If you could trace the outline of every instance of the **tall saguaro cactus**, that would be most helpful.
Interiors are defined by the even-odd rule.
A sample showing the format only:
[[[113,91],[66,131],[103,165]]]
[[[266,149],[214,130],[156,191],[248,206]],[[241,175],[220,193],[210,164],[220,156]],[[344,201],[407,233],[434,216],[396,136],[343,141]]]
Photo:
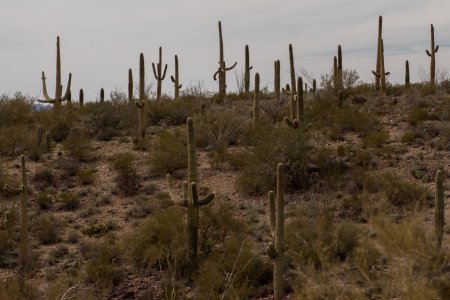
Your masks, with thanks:
[[[164,71],[162,71],[162,47],[159,47],[159,61],[156,66],[154,65],[156,64],[152,63],[152,67],[154,76],[157,81],[157,100],[160,100],[161,98],[161,94],[162,82],[165,78],[167,69],[167,64],[165,64]]]
[[[386,72],[385,70],[384,55],[384,43],[383,39],[381,39],[380,44],[380,49],[379,53],[380,57],[380,69],[379,73],[377,73],[373,71],[372,72],[374,75],[380,78],[380,81],[381,91],[384,93],[386,89],[386,76],[390,74],[390,72]]]
[[[338,88],[338,67],[337,56],[334,56],[333,63],[333,86],[335,93],[336,94],[337,94]]]
[[[214,80],[217,80],[217,76],[218,74],[219,88],[219,96],[220,100],[223,100],[226,95],[226,72],[231,70],[237,65],[237,61],[230,67],[226,67],[226,64],[224,60],[223,40],[221,23],[219,20],[218,24],[219,34],[219,66],[218,70],[214,73],[214,77],[213,75]]]
[[[371,72],[375,75],[375,85],[376,91],[380,91],[381,75],[381,50],[382,30],[382,16],[379,16],[378,25],[378,29],[377,48],[377,54],[376,67],[375,72]]]
[[[20,223],[19,236],[17,236],[16,232],[13,230],[12,217],[9,212],[6,212],[4,224],[7,231],[11,239],[16,240],[19,244],[19,270],[22,275],[25,273],[27,265],[28,233],[28,225],[27,196],[27,181],[25,163],[25,159],[24,155],[21,155],[21,185],[18,187],[12,187],[8,185],[4,185],[4,190],[8,193],[14,195],[21,194],[20,207]]]
[[[290,71],[291,83],[290,104],[290,116],[291,120],[295,120],[295,110],[296,108],[295,103],[296,85],[294,60],[292,44],[289,44],[289,51]]]
[[[135,103],[138,109],[138,136],[141,140],[145,138],[145,111],[144,109],[146,101],[145,88],[145,74],[144,57],[143,53],[140,54],[139,67],[139,99],[135,101]]]
[[[341,45],[338,45],[338,49],[337,66],[337,80],[338,90],[342,90],[343,88],[343,65],[342,61],[343,61],[342,53],[342,49]]]
[[[410,75],[409,66],[409,62],[410,61],[406,60],[405,65],[405,87],[408,88],[410,87]]]
[[[294,119],[286,117],[284,119],[287,125],[292,128],[297,129],[297,127],[298,129],[300,124],[304,123],[304,99],[303,82],[302,77],[299,76],[297,79],[297,95],[295,95],[295,115]]]
[[[178,61],[178,57],[179,56],[175,55],[175,75],[170,77],[172,78],[171,79],[174,84],[174,98],[177,99],[179,98],[179,91],[182,87],[182,84],[179,83],[179,70]]]
[[[48,94],[46,84],[46,79],[44,71],[42,71],[42,75],[41,77],[42,81],[42,85],[44,100],[36,100],[41,103],[49,103],[53,104],[54,108],[58,108],[64,100],[65,102],[70,95],[71,79],[73,74],[69,73],[68,82],[64,96],[63,97],[62,92],[63,88],[61,84],[61,69],[60,46],[60,39],[57,35],[57,44],[56,67],[56,80],[55,97],[51,98]]]
[[[284,164],[279,163],[277,167],[277,192],[276,199],[273,191],[269,191],[268,196],[270,212],[270,228],[272,236],[272,241],[267,248],[266,251],[269,256],[274,262],[273,280],[274,290],[274,300],[281,300],[283,295],[283,277],[285,260],[284,255],[284,250],[285,246],[284,239]]]
[[[246,45],[245,48],[245,60],[244,79],[244,91],[247,95],[249,93],[250,87],[250,71],[253,67],[254,66],[250,66],[249,49],[248,45]]]
[[[196,264],[198,237],[199,213],[199,207],[206,205],[214,199],[215,195],[214,192],[201,199],[199,197],[197,188],[198,184],[197,177],[196,152],[195,147],[194,124],[192,119],[190,116],[187,120],[188,160],[188,182],[184,181],[182,187],[183,192],[181,197],[176,196],[171,187],[172,180],[170,174],[166,174],[166,178],[170,196],[173,202],[180,206],[187,207],[187,218],[188,240],[189,252],[188,254],[192,264]]]
[[[280,60],[276,60],[274,63],[274,89],[275,97],[278,102],[280,102],[281,96],[281,90],[280,71]]]
[[[83,107],[84,105],[84,93],[83,89],[80,89],[79,92],[79,107]]]
[[[128,73],[128,99],[129,103],[132,103],[133,101],[133,88],[134,90],[133,83],[133,77],[132,70],[133,69],[129,68]]]
[[[260,103],[260,78],[259,73],[256,73],[255,76],[254,98],[253,111],[253,126],[256,127],[259,121]]]
[[[435,235],[436,233],[437,246],[440,248],[442,244],[444,226],[445,222],[445,205],[444,201],[443,178],[443,174],[439,169],[436,173],[435,184]]]
[[[436,64],[435,59],[435,55],[438,51],[439,49],[439,45],[436,45],[435,47],[434,28],[433,24],[431,24],[431,48],[430,50],[426,50],[427,55],[431,58],[430,67],[430,84],[433,85],[435,84],[435,66]]]

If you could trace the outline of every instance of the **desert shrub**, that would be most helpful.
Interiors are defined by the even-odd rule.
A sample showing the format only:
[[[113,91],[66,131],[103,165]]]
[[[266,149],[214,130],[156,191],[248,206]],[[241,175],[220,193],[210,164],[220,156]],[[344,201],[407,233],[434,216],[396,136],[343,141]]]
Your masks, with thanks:
[[[187,150],[185,134],[178,130],[173,133],[166,131],[161,131],[157,136],[152,147],[150,162],[152,172],[159,174],[165,174],[174,172],[175,170],[187,167]]]
[[[283,163],[285,167],[285,181],[287,189],[293,189],[306,187],[310,183],[307,171],[307,165],[311,157],[311,147],[308,143],[308,136],[301,130],[286,130],[286,128],[266,128],[263,127],[251,133],[248,140],[251,147],[243,153],[234,154],[233,159],[239,161],[242,172],[238,179],[237,183],[238,189],[244,192],[249,193],[263,194],[273,187],[275,180],[275,171],[278,163]]]
[[[256,254],[252,244],[247,240],[242,240],[235,238],[231,238],[225,242],[223,247],[220,251],[216,251],[201,264],[195,279],[195,284],[198,290],[196,297],[200,299],[212,298],[213,299],[222,297],[233,299],[249,299],[255,292],[259,286],[266,284],[271,281],[271,267],[266,263]]]
[[[197,107],[197,101],[194,99],[187,99],[169,100],[167,101],[147,101],[145,108],[146,112],[147,120],[147,124],[151,126],[156,125],[162,122],[168,125],[180,125],[185,123],[187,118],[193,114]]]
[[[66,139],[70,132],[71,126],[71,124],[65,120],[61,118],[58,118],[50,128],[50,134],[52,138],[55,142],[61,142]]]
[[[119,153],[113,156],[112,160],[113,168],[119,173],[116,179],[119,189],[127,196],[132,196],[138,193],[142,186],[141,182],[142,180],[140,176],[137,173],[133,165],[134,157],[133,153],[125,152],[123,153]]]
[[[334,240],[335,238],[334,250],[335,254],[342,260],[346,259],[349,255],[355,249],[358,244],[359,235],[359,231],[358,227],[354,224],[349,222],[342,222],[336,226]]]
[[[51,186],[55,183],[55,179],[54,178],[53,173],[50,169],[45,167],[46,168],[41,168],[36,171],[32,178],[32,182],[39,188],[43,189],[47,188]]]
[[[12,156],[16,155],[20,153],[24,153],[26,150],[30,149],[32,144],[29,132],[24,125],[13,125],[8,127],[0,127],[0,154]]]
[[[134,202],[135,202],[133,206],[128,210],[127,211],[127,217],[140,218],[144,218],[149,214],[152,212],[152,208],[148,198],[138,195],[135,200]]]
[[[332,119],[333,124],[331,125],[334,132],[337,133],[349,132],[366,133],[377,130],[379,127],[379,121],[373,114],[353,106],[342,106],[344,107],[336,112]]]
[[[52,198],[47,194],[43,192],[41,192],[36,195],[36,201],[38,205],[41,210],[45,210],[49,209],[52,205]]]
[[[63,178],[67,179],[67,177],[71,177],[75,176],[78,171],[80,167],[80,163],[77,159],[69,157],[59,157],[57,163],[58,167],[63,173]]]
[[[425,108],[417,107],[415,108],[414,108],[408,113],[407,118],[407,122],[412,126],[416,126],[423,122],[424,121],[429,119],[430,117],[427,110]]]
[[[59,197],[59,202],[60,202],[63,209],[68,210],[76,210],[80,205],[80,200],[78,196],[71,193],[65,192],[63,193],[61,193]]]
[[[88,137],[83,134],[79,133],[71,133],[64,141],[62,144],[65,151],[71,156],[81,161],[86,158],[87,155],[90,154],[90,142],[88,138]]]
[[[11,267],[9,266],[13,263],[12,262],[9,257],[11,252],[13,252],[16,247],[16,243],[12,240],[6,230],[2,229],[1,231],[0,229],[0,267],[4,268],[5,267]]]
[[[380,148],[385,144],[389,137],[389,132],[384,130],[380,131],[374,132],[370,132],[367,134],[362,138],[362,142],[365,147]]]
[[[30,283],[26,283],[22,284],[20,279],[17,277],[13,277],[9,278],[5,278],[0,281],[0,299],[29,300],[39,299],[39,292],[37,288],[33,287]]]
[[[150,267],[157,265],[165,269],[170,268],[176,277],[184,274],[188,271],[186,268],[189,264],[187,256],[187,237],[184,213],[178,209],[169,209],[158,212],[146,219],[131,233],[123,237],[123,242],[128,255],[136,264],[143,268]]]
[[[56,243],[60,241],[59,227],[57,219],[53,215],[49,213],[44,213],[46,214],[41,214],[37,216],[32,220],[32,224],[31,229],[35,232],[36,236],[41,243],[46,244],[51,244]]]
[[[82,233],[90,237],[93,236],[99,237],[104,235],[115,228],[113,224],[111,223],[92,223],[88,225],[88,226],[81,230]]]
[[[95,178],[95,174],[96,170],[95,169],[87,168],[85,169],[80,169],[76,172],[76,176],[80,183],[84,185],[88,185],[93,183]]]
[[[0,127],[18,126],[21,125],[29,126],[34,123],[33,112],[33,104],[34,100],[27,97],[23,95],[18,91],[13,97],[6,95],[0,95]]]
[[[97,244],[86,244],[82,245],[80,251],[83,257],[87,261],[85,265],[86,279],[90,282],[102,287],[111,287],[118,284],[123,279],[123,273],[119,268],[118,261],[123,251],[113,237]]]

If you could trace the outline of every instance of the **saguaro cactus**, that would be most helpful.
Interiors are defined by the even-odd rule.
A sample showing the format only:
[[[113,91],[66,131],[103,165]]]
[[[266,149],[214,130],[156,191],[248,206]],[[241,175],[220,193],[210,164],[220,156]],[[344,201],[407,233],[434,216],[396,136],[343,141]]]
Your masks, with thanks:
[[[299,76],[297,80],[297,88],[298,86],[297,94],[294,99],[295,101],[295,114],[294,119],[286,117],[284,119],[287,125],[292,128],[297,129],[304,121],[304,99],[303,82],[302,77]]]
[[[19,237],[13,229],[12,218],[9,212],[6,212],[4,224],[7,231],[10,237],[11,238],[19,243],[19,270],[22,275],[26,270],[27,265],[28,233],[28,223],[27,200],[27,183],[25,163],[25,159],[24,155],[21,155],[21,184],[18,188],[7,185],[4,186],[4,190],[8,193],[14,195],[21,194],[20,207],[20,222]]]
[[[381,76],[381,50],[382,30],[382,16],[379,16],[378,25],[378,29],[377,48],[377,56],[375,73],[373,70],[372,72],[375,76],[375,87],[378,92],[380,90]]]
[[[317,89],[316,79],[313,79],[312,90],[312,91],[315,96]]]
[[[133,88],[134,90],[133,81],[133,77],[132,70],[133,69],[129,68],[128,73],[128,99],[129,103],[132,103],[133,101]]]
[[[295,113],[296,108],[295,103],[296,86],[295,75],[295,69],[294,62],[293,49],[292,44],[289,44],[289,51],[290,71],[291,83],[290,104],[290,117],[292,121],[296,118]]]
[[[334,89],[336,95],[338,91],[338,67],[337,56],[334,56],[333,63],[333,87]]]
[[[213,75],[214,80],[217,80],[217,74],[219,77],[218,76],[219,86],[219,96],[220,100],[224,100],[223,99],[226,95],[226,72],[231,70],[237,65],[237,61],[230,67],[226,67],[226,64],[224,60],[223,39],[222,34],[222,30],[221,23],[219,20],[218,24],[219,34],[219,52],[220,50],[219,59],[219,66],[218,70],[214,73],[214,77]]]
[[[435,184],[435,231],[437,243],[437,246],[440,248],[442,244],[444,226],[445,222],[445,205],[444,201],[443,180],[443,174],[439,169],[436,173]]]
[[[172,189],[172,182],[170,174],[166,174],[166,178],[170,196],[173,202],[180,206],[187,207],[187,220],[189,256],[193,265],[196,263],[198,238],[199,211],[199,207],[206,205],[214,199],[215,195],[214,192],[199,200],[197,189],[198,182],[197,179],[196,151],[195,146],[194,125],[191,117],[187,118],[188,162],[188,182],[184,181],[182,187],[183,192],[181,197],[176,196]]]
[[[139,99],[135,101],[135,103],[138,109],[138,136],[141,140],[145,138],[145,112],[144,108],[146,100],[145,89],[145,74],[144,57],[143,53],[140,54],[139,69]]]
[[[37,100],[38,102],[43,103],[49,103],[53,104],[54,108],[58,108],[64,100],[65,102],[70,94],[71,78],[73,74],[69,73],[68,82],[66,89],[65,95],[62,97],[62,90],[63,88],[61,84],[61,70],[60,47],[60,39],[57,35],[57,46],[56,69],[56,80],[55,97],[51,98],[48,94],[45,80],[46,80],[44,71],[42,71],[42,75],[41,77],[42,81],[42,85],[44,100]]]
[[[281,90],[280,71],[280,60],[276,60],[274,63],[274,91],[276,100],[279,102],[281,98]]]
[[[171,79],[174,84],[174,98],[177,99],[179,98],[179,91],[182,87],[182,84],[179,83],[179,73],[178,58],[176,54],[175,57],[175,76],[171,76]]]
[[[245,60],[244,79],[244,91],[246,94],[249,93],[250,87],[250,71],[253,67],[254,66],[250,66],[249,49],[248,45],[246,45],[245,48]]]
[[[439,49],[439,45],[436,45],[435,47],[434,28],[433,24],[431,24],[431,48],[430,50],[426,50],[427,55],[431,58],[430,67],[430,84],[433,85],[435,84],[435,55],[438,51]]]
[[[342,108],[344,100],[344,95],[341,89],[340,91],[339,89],[338,94],[338,108]]]
[[[341,45],[338,45],[338,49],[337,66],[337,80],[338,90],[342,90],[343,88],[343,65],[342,60],[343,62],[342,53],[342,49]]]
[[[385,92],[386,88],[386,76],[390,74],[390,72],[386,72],[385,70],[384,55],[384,44],[383,39],[381,39],[380,44],[380,49],[379,53],[380,57],[380,73],[375,73],[373,70],[372,72],[374,75],[379,77],[380,79],[381,91],[384,92]]]
[[[103,88],[101,88],[100,91],[100,103],[103,103],[105,99],[105,93]]]
[[[266,251],[270,258],[274,260],[273,278],[274,292],[274,300],[281,300],[283,295],[283,281],[284,265],[285,261],[284,256],[284,250],[285,246],[284,241],[284,164],[279,163],[277,167],[277,192],[276,199],[273,191],[269,191],[268,196],[270,212],[270,228],[272,236],[272,240],[266,250]]]
[[[162,82],[165,78],[167,69],[167,64],[165,64],[164,71],[162,71],[162,47],[159,47],[159,63],[158,61],[156,68],[154,63],[152,63],[152,67],[154,76],[157,81],[157,100],[160,100],[161,98],[161,94]]]
[[[256,127],[259,121],[260,104],[260,80],[259,73],[256,73],[255,76],[254,98],[253,111],[253,126]]]
[[[410,61],[406,60],[405,65],[405,87],[408,88],[410,87],[410,77],[409,66],[409,62]]]
[[[80,89],[79,92],[79,107],[83,107],[84,103],[84,93],[83,89]]]

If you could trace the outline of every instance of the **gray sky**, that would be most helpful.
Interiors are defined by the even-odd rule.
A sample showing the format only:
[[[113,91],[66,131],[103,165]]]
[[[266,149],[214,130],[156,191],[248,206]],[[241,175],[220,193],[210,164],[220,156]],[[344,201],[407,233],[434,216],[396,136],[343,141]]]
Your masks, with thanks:
[[[41,70],[46,72],[49,94],[54,95],[56,36],[61,35],[61,45],[63,84],[66,84],[68,73],[73,72],[72,92],[77,96],[79,88],[83,88],[88,99],[96,98],[102,86],[108,94],[113,89],[127,90],[127,71],[130,66],[137,77],[139,53],[143,52],[145,56],[147,82],[154,81],[151,64],[158,59],[158,47],[163,46],[163,61],[169,65],[166,79],[163,83],[163,90],[172,93],[173,86],[169,76],[174,73],[173,55],[178,53],[180,64],[180,78],[184,87],[202,80],[208,90],[217,90],[217,84],[211,77],[217,68],[218,54],[218,40],[217,21],[222,20],[226,62],[231,65],[236,60],[238,64],[235,70],[240,71],[244,63],[244,45],[249,44],[252,66],[260,73],[262,85],[273,86],[273,61],[280,58],[283,86],[288,80],[288,44],[293,43],[296,69],[304,68],[317,78],[330,71],[338,43],[343,46],[344,68],[356,69],[364,81],[372,81],[371,71],[375,64],[378,15],[382,14],[386,69],[392,73],[389,81],[402,82],[404,77],[404,60],[409,59],[412,80],[420,80],[419,71],[420,67],[428,73],[429,61],[424,50],[430,47],[430,23],[435,25],[436,42],[441,46],[437,56],[437,69],[447,69],[450,65],[450,19],[446,16],[450,8],[450,0],[280,0],[276,1],[262,0],[166,0],[162,1],[140,0],[84,0],[68,1],[64,0],[14,1],[2,0],[0,15],[0,93],[21,91],[32,96],[41,96]],[[229,91],[236,89],[234,69],[227,76]]]

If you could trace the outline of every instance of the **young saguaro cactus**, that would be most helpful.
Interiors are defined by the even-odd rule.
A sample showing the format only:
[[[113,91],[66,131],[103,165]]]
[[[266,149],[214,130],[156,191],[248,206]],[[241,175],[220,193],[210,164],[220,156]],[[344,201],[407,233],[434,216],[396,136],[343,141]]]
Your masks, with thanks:
[[[171,76],[171,79],[174,84],[174,98],[177,99],[179,98],[179,91],[182,87],[182,84],[179,83],[179,70],[178,61],[178,57],[179,56],[175,55],[175,76]]]
[[[139,99],[135,101],[135,103],[138,109],[138,136],[141,140],[145,138],[145,112],[144,107],[146,102],[145,87],[145,72],[144,57],[143,53],[140,53],[139,68]]]
[[[436,64],[435,59],[435,55],[438,51],[439,49],[439,45],[436,45],[435,47],[434,28],[433,24],[431,24],[431,48],[430,50],[426,50],[427,55],[431,58],[430,67],[430,84],[434,85],[435,83],[435,66]]]
[[[443,176],[442,171],[438,170],[436,173],[435,184],[435,231],[437,243],[438,248],[440,248],[442,244],[443,235],[445,220],[445,206],[444,199],[443,180]]]
[[[410,61],[406,60],[405,65],[405,87],[408,88],[410,87],[410,77],[409,66],[409,62]]]
[[[8,185],[4,185],[4,190],[8,193],[12,195],[21,195],[20,206],[20,224],[19,235],[17,236],[16,232],[13,230],[12,217],[9,212],[5,212],[5,219],[4,224],[7,231],[11,239],[16,240],[19,244],[19,270],[21,274],[24,274],[27,266],[28,232],[28,218],[27,203],[28,199],[27,188],[27,181],[25,163],[25,159],[24,155],[21,155],[21,185],[18,187],[12,187]]]
[[[297,95],[295,95],[295,117],[294,119],[286,117],[284,119],[287,125],[292,128],[296,129],[300,127],[298,126],[304,122],[304,99],[303,82],[302,77],[299,76],[297,80]]]
[[[283,295],[283,277],[285,260],[284,255],[285,244],[284,239],[284,164],[279,163],[277,167],[277,192],[276,199],[273,191],[269,191],[268,196],[270,212],[270,227],[272,238],[272,242],[270,242],[266,250],[267,253],[274,262],[273,276],[274,294],[274,300],[281,300]]]
[[[342,49],[341,45],[338,45],[338,49],[337,64],[337,80],[338,90],[342,90],[343,88],[343,67],[342,60],[343,62],[342,53]]]
[[[281,96],[281,90],[280,71],[280,60],[276,60],[274,63],[274,89],[275,97],[278,102],[280,102]]]
[[[161,98],[161,94],[162,82],[165,78],[167,69],[167,64],[165,64],[164,71],[162,71],[162,47],[159,47],[159,61],[156,66],[154,65],[156,64],[152,63],[152,67],[154,76],[157,81],[157,100],[160,100]]]
[[[253,109],[253,126],[256,127],[259,122],[260,104],[260,78],[259,73],[256,73],[255,76],[254,98]]]
[[[79,92],[79,107],[83,107],[84,103],[84,93],[83,89],[80,89]]]
[[[220,100],[223,100],[226,95],[226,72],[231,70],[237,65],[237,61],[230,67],[226,67],[226,64],[224,60],[223,40],[222,33],[222,28],[220,20],[218,23],[219,35],[219,67],[217,71],[215,72],[213,77],[215,81],[217,80],[217,76],[218,74],[219,90],[219,96]]]
[[[198,183],[197,178],[196,152],[195,147],[194,124],[191,116],[187,120],[188,160],[188,180],[183,182],[182,188],[183,192],[181,197],[176,196],[172,189],[172,180],[170,174],[166,174],[166,178],[170,196],[173,202],[176,204],[187,208],[187,224],[188,234],[189,258],[194,266],[196,262],[198,238],[199,212],[199,207],[206,205],[214,199],[215,195],[214,192],[201,199],[199,198],[197,188]]]
[[[381,77],[381,50],[382,30],[382,16],[379,16],[378,25],[378,29],[377,48],[377,54],[376,67],[375,71],[371,71],[375,76],[375,87],[376,91],[380,91]]]
[[[250,72],[253,67],[254,66],[250,66],[249,49],[248,45],[246,45],[245,48],[245,60],[244,79],[244,91],[247,95],[249,93],[250,87]]]
[[[291,83],[290,104],[290,117],[292,121],[296,118],[295,113],[296,109],[295,102],[296,88],[295,69],[294,62],[293,49],[292,44],[289,44],[289,51],[290,71]]]
[[[133,91],[134,89],[132,69],[130,68],[129,67],[128,74],[128,99],[129,103],[132,103],[133,101]]]
[[[380,44],[380,73],[375,73],[373,70],[372,72],[374,75],[379,77],[380,79],[381,92],[382,91],[384,93],[386,89],[386,76],[387,76],[391,73],[385,71],[384,54],[384,44],[383,39],[381,39]]]
[[[64,96],[63,97],[62,92],[63,88],[61,82],[61,69],[60,46],[60,39],[57,35],[57,45],[56,68],[56,80],[55,97],[51,98],[48,94],[45,80],[46,80],[44,71],[42,71],[42,77],[41,75],[42,83],[42,87],[44,99],[42,100],[38,99],[37,101],[41,103],[51,103],[55,109],[59,107],[63,101],[66,101],[69,96],[70,92],[72,74],[69,72],[68,82]]]

